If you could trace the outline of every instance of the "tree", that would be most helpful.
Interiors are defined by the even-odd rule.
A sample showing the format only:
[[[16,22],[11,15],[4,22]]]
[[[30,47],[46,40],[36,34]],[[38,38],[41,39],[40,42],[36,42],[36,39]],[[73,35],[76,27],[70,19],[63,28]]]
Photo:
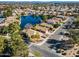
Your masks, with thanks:
[[[79,30],[71,29],[69,30],[68,30],[70,34],[70,38],[72,38],[73,42],[79,44]]]
[[[9,28],[5,26],[5,27],[2,28],[2,34],[5,34],[9,33],[9,29],[8,31]]]
[[[11,35],[12,45],[11,46],[13,55],[11,56],[28,56],[28,48],[26,44],[24,42],[21,35],[18,33],[14,33]]]
[[[7,54],[7,56],[22,56],[20,57],[28,56],[28,47],[27,46],[22,39],[21,35],[18,33],[14,33],[10,35],[12,36],[10,37],[12,38],[8,39],[5,37],[4,36],[0,36],[0,40],[1,38],[0,43],[0,54],[4,55],[3,56]]]
[[[77,29],[78,27],[79,29],[79,16],[78,15],[76,19],[73,23]]]
[[[19,32],[20,31],[20,27],[18,23],[16,22],[12,23],[7,27],[9,27],[9,31],[10,33]]]
[[[40,35],[37,31],[34,35],[31,35],[30,40],[34,42],[40,41]]]
[[[16,19],[20,20],[20,14],[19,16],[18,14]]]
[[[39,40],[40,39],[40,35],[37,31],[35,37]]]
[[[9,38],[8,40],[5,36],[1,36],[0,34],[0,40],[1,38],[0,43],[0,56],[7,56],[5,55],[10,56],[11,56],[12,52],[11,54],[12,51],[11,48],[9,44]],[[11,42],[10,41],[10,43],[11,43]]]
[[[9,26],[4,28],[4,33],[5,31],[7,35],[7,31],[10,35],[9,36],[10,38],[5,37],[7,36],[0,36],[0,40],[1,38],[0,43],[0,55],[2,52],[3,55],[7,54],[9,56],[20,56],[25,57],[23,56],[28,56],[28,51],[29,53],[28,48],[24,41],[23,42],[23,38],[20,34],[20,28],[18,23],[16,22],[13,23],[9,25]],[[6,31],[5,28],[8,28]]]
[[[54,28],[57,28],[59,26],[58,22],[57,24],[53,24]]]
[[[26,14],[23,12],[22,11],[21,16],[24,16]]]
[[[0,35],[0,53],[1,55],[4,49],[5,45],[4,41],[6,39],[4,37]]]
[[[10,29],[11,37],[12,45],[11,46],[13,55],[11,56],[28,56],[28,48],[26,44],[24,42],[21,35],[20,34],[20,29],[19,24],[15,22],[15,23],[10,24],[9,29]]]
[[[47,15],[48,17],[48,19],[50,19],[56,16],[51,15]]]
[[[9,26],[5,26],[0,30],[1,34],[7,34],[7,33],[11,34],[15,32],[19,32],[20,31],[20,27],[18,23],[16,22],[9,24]]]
[[[46,15],[39,15],[44,22],[48,19],[48,16]]]
[[[11,8],[7,8],[3,14],[4,17],[7,17],[12,15],[12,9]]]

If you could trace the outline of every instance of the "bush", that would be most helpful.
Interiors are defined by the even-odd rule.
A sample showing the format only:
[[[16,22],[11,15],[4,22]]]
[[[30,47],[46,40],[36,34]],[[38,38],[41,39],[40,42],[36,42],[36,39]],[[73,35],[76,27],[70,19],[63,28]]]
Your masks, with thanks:
[[[77,54],[79,54],[79,51],[77,51]]]
[[[62,55],[66,55],[65,51],[63,54],[62,52]]]
[[[59,24],[55,24],[53,25],[55,29],[56,28],[61,25]]]

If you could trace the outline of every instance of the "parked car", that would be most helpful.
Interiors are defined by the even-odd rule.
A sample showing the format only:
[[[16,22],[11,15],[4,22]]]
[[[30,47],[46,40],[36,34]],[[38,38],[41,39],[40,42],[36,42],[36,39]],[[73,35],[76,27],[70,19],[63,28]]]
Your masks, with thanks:
[[[50,44],[55,44],[61,42],[54,39],[50,39],[46,42]]]
[[[67,32],[63,34],[66,36],[69,36],[70,34],[71,33]]]
[[[65,33],[61,32],[58,34],[62,35]]]
[[[61,50],[57,49],[56,52],[57,53],[61,53]]]
[[[75,55],[75,57],[79,57],[79,55]]]

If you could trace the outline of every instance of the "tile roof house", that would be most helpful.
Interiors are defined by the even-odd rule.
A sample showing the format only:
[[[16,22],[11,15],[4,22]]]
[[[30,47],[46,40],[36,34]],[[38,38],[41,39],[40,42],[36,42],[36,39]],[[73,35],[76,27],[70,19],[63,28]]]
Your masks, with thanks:
[[[30,29],[24,29],[27,31],[25,31],[28,35],[29,36],[31,41],[33,42],[37,42],[42,40],[42,36],[41,38],[42,34],[40,32]],[[39,37],[36,36],[40,35],[39,36]]]
[[[47,23],[51,24],[55,24],[63,21],[62,20],[61,18],[54,18],[46,20]]]
[[[54,27],[50,24],[45,23],[41,23],[40,26],[43,26],[48,28],[52,28]]]
[[[31,29],[27,29],[27,31],[26,31],[29,37],[30,36],[31,36],[35,34],[37,32]]]
[[[35,28],[39,31],[46,34],[48,33],[48,28],[40,26],[41,25],[36,25]]]

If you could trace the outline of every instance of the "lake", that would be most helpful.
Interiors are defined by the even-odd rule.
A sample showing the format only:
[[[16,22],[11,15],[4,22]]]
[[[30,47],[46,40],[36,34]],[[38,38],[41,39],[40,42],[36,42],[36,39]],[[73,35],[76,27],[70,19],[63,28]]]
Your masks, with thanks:
[[[33,25],[38,24],[42,22],[42,19],[38,16],[34,16],[31,15],[27,16],[21,16],[21,20],[20,27],[23,29],[24,28],[26,24],[32,24]]]

